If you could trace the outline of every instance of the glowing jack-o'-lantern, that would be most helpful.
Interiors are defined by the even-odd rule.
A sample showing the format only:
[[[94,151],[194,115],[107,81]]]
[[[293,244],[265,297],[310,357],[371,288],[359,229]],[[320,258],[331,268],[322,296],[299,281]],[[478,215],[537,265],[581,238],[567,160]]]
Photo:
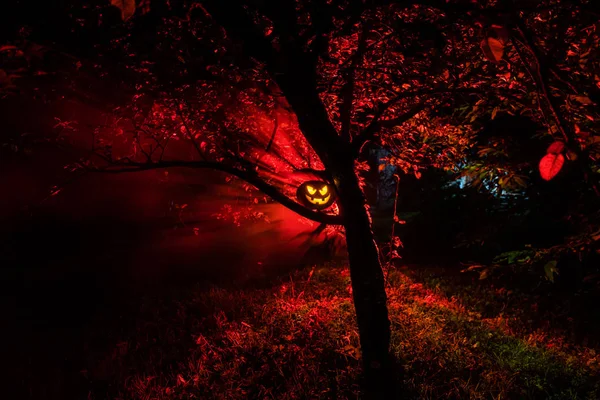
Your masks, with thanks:
[[[333,186],[323,181],[307,181],[299,186],[297,192],[297,197],[300,202],[307,207],[318,210],[322,210],[331,206],[335,199],[335,192]]]

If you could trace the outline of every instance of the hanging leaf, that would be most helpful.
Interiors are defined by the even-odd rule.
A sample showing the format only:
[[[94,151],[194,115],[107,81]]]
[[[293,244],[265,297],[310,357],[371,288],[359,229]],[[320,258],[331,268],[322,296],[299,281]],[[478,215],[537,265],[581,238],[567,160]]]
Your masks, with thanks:
[[[121,10],[121,14],[123,21],[126,21],[134,15],[136,9],[136,5],[135,0],[111,0],[111,5],[115,6]]]
[[[547,154],[553,154],[557,155],[562,153],[565,147],[564,143],[560,141],[555,141],[549,146],[547,150]]]
[[[540,175],[543,179],[548,181],[555,177],[561,169],[564,163],[564,156],[561,154],[548,154],[542,158],[539,164]]]
[[[503,55],[504,46],[500,40],[490,37],[484,39],[481,43],[481,48],[483,52],[485,57],[489,60],[495,63],[499,62]]]
[[[488,268],[481,270],[479,276],[479,280],[483,280],[488,278],[490,272]]]

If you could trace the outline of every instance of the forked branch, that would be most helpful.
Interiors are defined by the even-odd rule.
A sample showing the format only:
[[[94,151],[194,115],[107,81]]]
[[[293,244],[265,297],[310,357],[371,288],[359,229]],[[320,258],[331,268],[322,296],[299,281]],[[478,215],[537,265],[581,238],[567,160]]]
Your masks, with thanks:
[[[172,168],[177,167],[199,169],[211,169],[228,173],[237,177],[251,184],[266,195],[289,209],[306,218],[319,223],[331,225],[342,225],[342,215],[334,215],[322,213],[309,209],[285,195],[276,187],[263,180],[259,175],[251,171],[244,170],[218,162],[204,161],[162,161],[147,163],[128,162],[122,164],[114,163],[102,168],[86,168],[89,172],[108,173],[121,173],[134,172],[157,169]]]

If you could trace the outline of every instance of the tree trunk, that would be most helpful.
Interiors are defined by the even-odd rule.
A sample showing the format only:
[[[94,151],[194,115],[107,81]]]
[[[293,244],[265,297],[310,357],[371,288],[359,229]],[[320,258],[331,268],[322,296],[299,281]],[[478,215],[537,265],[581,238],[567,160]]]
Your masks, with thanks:
[[[341,139],[332,123],[316,88],[315,65],[298,49],[293,47],[286,53],[281,55],[279,60],[284,65],[271,65],[273,76],[296,115],[302,133],[323,163],[326,169],[332,176],[338,190],[340,207],[345,226],[353,294],[366,380],[371,392],[383,390],[388,393],[387,387],[391,363],[389,354],[390,330],[383,273],[379,259],[379,254],[371,228],[370,218],[366,208],[365,199],[354,170],[354,156],[350,143]],[[377,398],[383,397],[376,394]]]
[[[356,312],[366,380],[371,393],[383,393],[389,391],[391,364],[389,349],[390,341],[390,322],[388,316],[384,279],[378,251],[371,228],[370,218],[366,207],[364,195],[359,185],[357,177],[352,168],[347,168],[344,174],[338,177],[337,184],[340,196],[339,202],[344,220],[354,303]]]

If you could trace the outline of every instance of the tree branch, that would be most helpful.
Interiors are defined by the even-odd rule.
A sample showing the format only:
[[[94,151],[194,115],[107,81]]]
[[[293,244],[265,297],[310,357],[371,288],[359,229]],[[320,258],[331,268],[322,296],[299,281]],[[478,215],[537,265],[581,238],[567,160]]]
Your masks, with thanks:
[[[204,155],[200,147],[196,141],[193,134],[192,133],[183,114],[179,108],[177,104],[175,107],[175,111],[181,120],[182,123],[184,127],[184,129],[188,138],[192,143],[198,154],[201,159],[205,159]]]
[[[224,28],[227,33],[240,39],[243,46],[243,50],[247,56],[256,58],[264,62],[273,63],[276,58],[276,52],[269,39],[260,33],[256,27],[252,22],[242,4],[226,2],[219,0],[207,0],[202,2],[202,6],[215,21]]]
[[[256,174],[250,171],[246,171],[230,166],[221,163],[208,161],[161,161],[163,162],[145,163],[126,162],[126,164],[118,165],[114,164],[106,168],[88,168],[88,172],[109,173],[122,173],[178,167],[198,169],[206,168],[225,172],[235,176],[255,186],[256,188],[282,205],[302,216],[306,218],[323,224],[336,225],[342,225],[342,216],[327,214],[311,210],[296,202],[282,193],[281,191],[274,186],[266,182]]]
[[[207,0],[203,5],[218,23],[225,28],[228,34],[235,37],[244,44],[243,50],[247,56],[265,63],[267,70],[282,92],[288,103],[296,115],[301,131],[328,170],[337,165],[350,162],[347,151],[348,145],[340,140],[338,133],[332,124],[316,89],[316,60],[312,52],[307,52],[294,41],[283,41],[276,50],[271,41],[259,33],[244,8],[229,2],[224,2],[216,0]],[[316,24],[323,24],[323,28],[328,25],[326,20],[317,19]],[[282,21],[273,21],[277,25],[281,25]],[[324,30],[323,34],[317,36],[326,38]]]
[[[349,67],[346,67],[343,73],[346,81],[341,90],[340,95],[342,102],[340,109],[341,131],[340,134],[341,138],[347,142],[350,142],[351,135],[350,131],[351,125],[352,107],[354,98],[355,78],[355,74],[356,68],[362,59],[366,48],[366,39],[368,27],[365,22],[364,24],[358,38],[358,45],[356,51],[350,58],[351,62]]]
[[[274,125],[271,137],[266,147],[265,151],[268,153],[274,141],[278,128],[279,125],[277,115],[275,115]]]

